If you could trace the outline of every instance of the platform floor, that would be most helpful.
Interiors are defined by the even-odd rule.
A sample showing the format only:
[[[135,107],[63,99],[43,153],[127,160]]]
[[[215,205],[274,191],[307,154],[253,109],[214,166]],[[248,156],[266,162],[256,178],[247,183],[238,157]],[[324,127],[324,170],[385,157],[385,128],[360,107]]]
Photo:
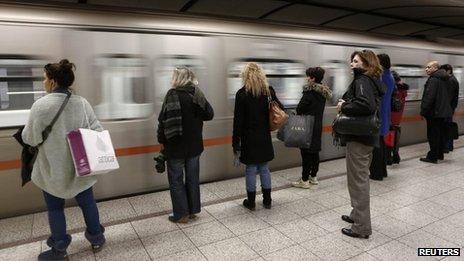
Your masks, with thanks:
[[[273,172],[273,206],[271,210],[263,209],[260,204],[254,213],[241,206],[245,190],[245,179],[240,178],[201,185],[203,208],[198,220],[185,225],[170,223],[167,218],[171,207],[169,192],[165,191],[98,203],[101,217],[106,229],[107,244],[101,252],[93,255],[83,235],[84,223],[79,209],[75,207],[66,208],[67,221],[73,240],[68,251],[71,260],[396,260],[432,260],[440,258],[417,256],[417,247],[461,247],[461,257],[449,257],[442,260],[464,260],[464,142],[462,138],[456,143],[456,150],[445,156],[445,160],[436,165],[419,162],[418,157],[427,151],[427,143],[403,147],[400,152],[403,158],[401,163],[388,168],[389,177],[380,182],[371,180],[371,207],[373,234],[368,240],[350,238],[342,235],[340,229],[349,225],[340,219],[341,214],[349,214],[351,208],[346,183],[345,159],[322,162],[319,174],[320,184],[309,189],[290,188],[290,182],[299,179],[301,168],[295,168]],[[44,242],[49,232],[46,212],[0,220],[0,260],[36,260],[38,254],[48,248]],[[257,196],[257,202],[261,203],[261,196]]]

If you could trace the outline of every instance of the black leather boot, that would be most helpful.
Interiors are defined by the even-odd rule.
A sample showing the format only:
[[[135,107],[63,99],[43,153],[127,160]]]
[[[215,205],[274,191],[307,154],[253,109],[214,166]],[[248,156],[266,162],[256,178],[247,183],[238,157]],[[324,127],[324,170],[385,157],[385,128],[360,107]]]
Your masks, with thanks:
[[[256,192],[251,192],[247,191],[247,200],[246,198],[243,202],[243,205],[247,208],[251,210],[255,210],[255,202]]]
[[[271,198],[271,189],[266,189],[262,188],[263,198],[263,204],[264,208],[269,209],[271,208],[272,199]]]

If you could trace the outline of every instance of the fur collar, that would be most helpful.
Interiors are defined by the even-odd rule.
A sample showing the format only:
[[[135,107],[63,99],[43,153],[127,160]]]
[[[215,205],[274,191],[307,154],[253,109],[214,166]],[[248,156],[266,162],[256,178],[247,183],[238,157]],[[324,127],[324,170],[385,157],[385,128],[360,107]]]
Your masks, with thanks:
[[[303,92],[310,91],[314,91],[320,93],[326,99],[330,99],[332,96],[332,92],[329,87],[318,83],[308,83],[303,86]]]

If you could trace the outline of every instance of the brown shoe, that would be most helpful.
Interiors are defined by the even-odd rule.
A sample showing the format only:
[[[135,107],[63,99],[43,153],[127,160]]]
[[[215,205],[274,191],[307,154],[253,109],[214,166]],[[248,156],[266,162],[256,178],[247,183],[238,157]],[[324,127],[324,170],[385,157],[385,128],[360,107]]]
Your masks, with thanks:
[[[170,216],[168,217],[169,221],[173,222],[174,223],[180,223],[184,224],[188,223],[189,219],[189,215],[187,215],[180,218],[176,219],[175,220],[174,216]]]

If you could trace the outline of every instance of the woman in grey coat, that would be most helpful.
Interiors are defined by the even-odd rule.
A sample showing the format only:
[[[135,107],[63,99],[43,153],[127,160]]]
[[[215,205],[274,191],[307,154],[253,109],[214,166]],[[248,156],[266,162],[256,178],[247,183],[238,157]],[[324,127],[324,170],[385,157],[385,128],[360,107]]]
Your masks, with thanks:
[[[40,145],[38,155],[34,164],[31,178],[34,184],[40,188],[43,192],[48,211],[48,216],[51,234],[46,243],[51,249],[39,254],[39,260],[67,260],[68,258],[66,250],[71,241],[71,236],[66,233],[66,222],[64,212],[65,199],[75,198],[83,213],[87,229],[84,236],[90,241],[93,252],[99,251],[105,242],[104,229],[100,224],[97,206],[93,194],[92,187],[96,182],[96,176],[82,177],[76,177],[73,163],[66,137],[67,133],[78,128],[88,128],[94,130],[103,130],[95,115],[91,106],[83,97],[72,94],[70,87],[74,81],[73,64],[67,60],[63,60],[58,63],[48,64],[44,67],[44,87],[48,94],[36,101],[31,107],[29,119],[22,133],[23,141],[32,146]],[[66,104],[46,140],[41,144],[43,140],[42,133],[56,115],[62,104]],[[64,101],[69,97],[68,103]]]

